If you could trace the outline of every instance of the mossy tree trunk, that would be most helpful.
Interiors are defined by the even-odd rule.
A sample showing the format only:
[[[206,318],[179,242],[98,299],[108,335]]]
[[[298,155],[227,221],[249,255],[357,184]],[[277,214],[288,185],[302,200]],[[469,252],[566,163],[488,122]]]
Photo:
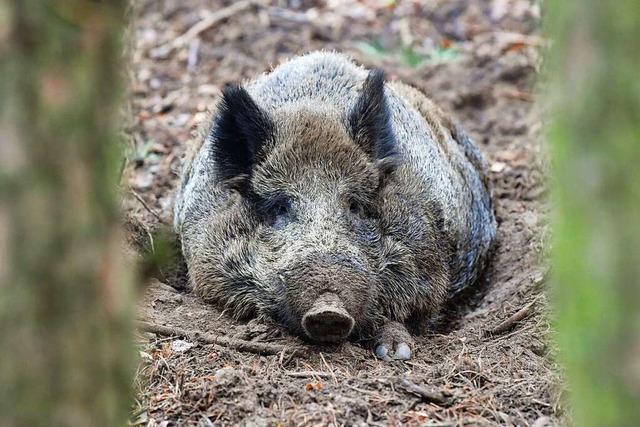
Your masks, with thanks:
[[[547,23],[552,46],[548,64],[549,92],[553,106],[549,136],[555,171],[555,233],[554,256],[556,311],[561,358],[566,366],[575,426],[640,426],[640,78],[640,3],[631,1],[576,1],[553,0],[546,4]]]
[[[132,278],[124,263],[119,225],[118,179],[120,163],[119,114],[122,45],[126,0],[15,0],[0,2],[0,47],[2,74],[0,85],[0,285],[0,425],[38,426],[45,425],[109,426],[124,425],[131,405],[131,386],[135,358],[131,338]]]

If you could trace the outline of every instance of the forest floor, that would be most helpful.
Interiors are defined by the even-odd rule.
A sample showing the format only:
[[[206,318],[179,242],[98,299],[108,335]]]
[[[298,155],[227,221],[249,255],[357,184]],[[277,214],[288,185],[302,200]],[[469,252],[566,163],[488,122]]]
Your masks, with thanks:
[[[141,358],[132,424],[154,426],[189,425],[441,425],[556,425],[565,417],[559,368],[554,361],[546,286],[547,211],[545,201],[545,160],[541,131],[541,111],[534,88],[546,42],[539,34],[539,2],[519,0],[348,1],[278,0],[258,2],[203,0],[137,0],[133,13],[133,39],[129,99],[133,145],[124,174],[131,190],[124,203],[130,217],[152,232],[162,223],[171,224],[172,197],[178,178],[181,156],[206,110],[214,105],[225,84],[248,79],[297,54],[319,49],[344,51],[366,67],[382,66],[388,79],[400,79],[420,89],[453,114],[481,148],[489,163],[498,223],[498,245],[488,271],[475,290],[451,303],[436,329],[418,338],[414,357],[408,362],[386,362],[376,359],[370,350],[351,343],[334,348],[308,346],[277,328],[253,322],[239,324],[184,290],[183,275],[169,275],[148,285],[139,307],[139,317],[149,322],[198,333],[180,337],[146,332],[139,334]],[[286,351],[270,356],[202,342],[204,334],[286,346]],[[222,10],[229,13],[219,21],[211,17]],[[291,350],[301,346],[309,349],[305,354]]]

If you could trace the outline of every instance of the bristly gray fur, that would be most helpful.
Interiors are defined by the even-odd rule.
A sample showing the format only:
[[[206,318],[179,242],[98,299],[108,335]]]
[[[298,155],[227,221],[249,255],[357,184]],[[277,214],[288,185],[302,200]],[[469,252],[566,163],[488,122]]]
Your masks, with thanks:
[[[482,272],[497,231],[483,157],[473,142],[422,93],[399,82],[384,83],[380,72],[369,72],[338,53],[317,52],[296,58],[246,84],[241,100],[225,99],[214,113],[211,127],[186,163],[175,206],[175,229],[179,234],[193,289],[206,300],[220,304],[236,317],[262,316],[274,318],[301,335],[300,318],[318,296],[326,291],[339,294],[356,323],[354,337],[373,337],[387,322],[416,323],[433,317],[448,297],[472,284]],[[251,160],[230,166],[243,152],[244,143],[250,145]],[[230,119],[245,114],[250,122]],[[226,157],[219,150],[233,150]]]

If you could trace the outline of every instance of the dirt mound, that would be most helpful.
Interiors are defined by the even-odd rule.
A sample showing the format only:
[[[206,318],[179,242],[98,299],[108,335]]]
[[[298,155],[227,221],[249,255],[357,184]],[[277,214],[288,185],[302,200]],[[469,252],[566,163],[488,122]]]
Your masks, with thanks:
[[[537,34],[539,11],[538,2],[466,0],[423,2],[368,2],[298,1],[263,3],[228,2],[195,0],[139,1],[134,14],[130,103],[133,119],[129,130],[134,143],[125,174],[133,191],[125,202],[128,211],[146,230],[155,228],[160,221],[170,222],[173,187],[177,184],[179,160],[196,124],[215,102],[225,84],[249,78],[296,54],[321,49],[345,51],[365,66],[382,66],[390,79],[399,78],[422,90],[450,111],[480,146],[490,164],[498,226],[498,248],[485,278],[476,288],[452,303],[431,333],[417,338],[417,350],[412,361],[387,363],[377,360],[370,351],[352,343],[336,348],[309,347],[306,353],[292,352],[301,342],[275,328],[254,322],[239,324],[180,288],[180,280],[172,276],[151,284],[140,306],[140,316],[152,323],[200,333],[183,337],[168,337],[161,331],[140,334],[141,359],[135,422],[142,425],[283,424],[408,424],[437,425],[489,424],[542,425],[557,423],[562,414],[558,373],[548,343],[547,300],[544,292],[546,223],[544,168],[539,119],[532,90],[543,42]],[[234,349],[233,339],[286,347],[277,355],[264,355]],[[221,344],[206,344],[222,336]]]

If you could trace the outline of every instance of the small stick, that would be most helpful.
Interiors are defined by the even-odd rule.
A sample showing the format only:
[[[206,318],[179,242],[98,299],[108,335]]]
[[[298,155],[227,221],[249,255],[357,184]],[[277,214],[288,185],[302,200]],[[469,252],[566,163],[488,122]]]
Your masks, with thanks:
[[[197,332],[184,330],[179,328],[154,324],[143,321],[138,321],[141,330],[164,336],[178,336],[187,337],[208,344],[214,344],[240,351],[264,355],[278,355],[288,347],[278,344],[253,342],[219,335],[205,334]],[[303,350],[304,349],[294,348],[294,352]]]
[[[157,212],[150,208],[146,202],[142,197],[140,197],[142,196],[132,189],[130,191],[133,196],[142,204],[144,208],[156,218],[160,223],[165,224],[167,224],[166,223]]]
[[[492,329],[485,331],[485,336],[493,336],[502,334],[509,331],[511,329],[519,322],[526,318],[530,314],[535,303],[535,301],[533,301],[524,307]]]
[[[438,404],[442,404],[447,403],[447,399],[444,393],[440,391],[431,391],[412,382],[406,379],[402,379],[397,384],[399,388],[403,389],[407,392],[416,395],[426,402],[432,402]]]
[[[152,56],[164,57],[173,51],[189,44],[194,39],[218,23],[234,15],[247,9],[257,2],[254,0],[244,0],[233,3],[229,6],[210,14],[198,22],[183,34],[169,42],[152,50]]]
[[[269,15],[278,18],[288,21],[291,21],[298,24],[309,24],[310,20],[305,13],[296,12],[286,9],[275,7],[269,7],[268,10]]]
[[[200,45],[201,44],[200,39],[195,39],[190,42],[189,45],[187,61],[187,71],[193,71],[198,62],[198,57],[199,53]]]
[[[336,385],[338,384],[336,376],[333,370],[326,361],[322,353],[323,352],[320,352],[320,356],[325,366],[326,366],[333,378],[334,384]]]
[[[315,377],[320,378],[330,378],[331,374],[327,372],[311,371],[301,371],[297,372],[286,372],[286,375],[290,377],[297,378],[311,378]]]

